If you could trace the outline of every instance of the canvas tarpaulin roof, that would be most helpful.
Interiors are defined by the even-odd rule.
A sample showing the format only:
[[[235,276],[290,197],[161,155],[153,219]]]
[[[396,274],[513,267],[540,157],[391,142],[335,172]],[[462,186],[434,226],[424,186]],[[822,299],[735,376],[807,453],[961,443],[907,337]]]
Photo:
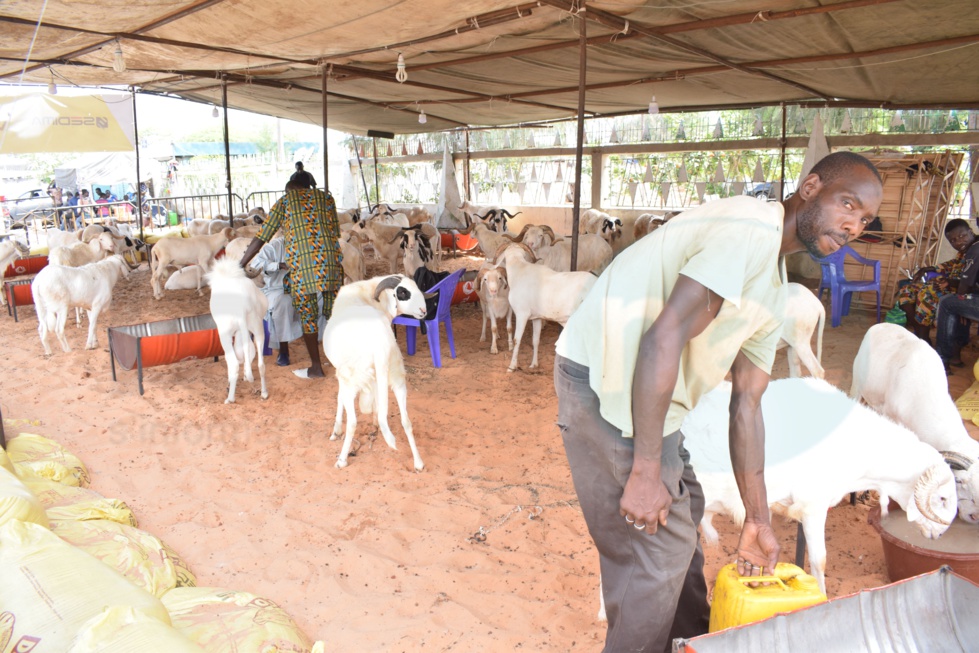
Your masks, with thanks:
[[[220,105],[224,82],[231,107],[321,124],[321,89],[327,77],[327,123],[332,128],[358,133],[371,129],[402,133],[569,118],[577,114],[578,38],[584,24],[588,41],[586,113],[594,116],[643,111],[653,94],[663,110],[757,106],[782,102],[842,102],[889,107],[979,107],[979,66],[975,65],[979,32],[979,11],[967,0],[845,0],[837,3],[818,0],[708,2],[615,0],[587,3],[584,14],[572,0],[544,0],[527,3],[497,0],[378,0],[278,3],[256,0],[135,0],[103,6],[64,0],[6,0],[0,8],[0,81],[24,81],[83,85],[123,84]],[[399,53],[405,58],[407,80],[400,84],[394,77]],[[117,42],[127,67],[123,73],[112,70]],[[423,125],[416,119],[423,108],[429,120]]]
[[[64,97],[39,92],[16,97],[0,97],[0,153],[71,152],[87,152],[130,151],[135,148],[132,100],[131,94],[114,94]]]
[[[136,179],[136,156],[132,153],[90,153],[55,170],[55,182],[58,187],[72,190],[100,184],[108,186],[121,183],[132,184]],[[140,173],[143,182],[152,179],[152,171],[158,167],[157,162],[140,158]]]

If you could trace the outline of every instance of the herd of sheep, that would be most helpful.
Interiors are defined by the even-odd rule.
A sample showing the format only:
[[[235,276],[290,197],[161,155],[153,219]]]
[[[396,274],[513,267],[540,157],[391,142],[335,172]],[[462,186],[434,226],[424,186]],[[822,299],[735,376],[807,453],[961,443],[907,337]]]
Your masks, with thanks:
[[[893,498],[925,537],[940,537],[956,516],[970,523],[979,523],[979,444],[969,436],[949,394],[944,369],[935,351],[900,327],[881,323],[868,330],[855,361],[849,397],[826,382],[820,360],[825,308],[810,290],[789,283],[786,319],[780,346],[788,347],[790,377],[803,377],[803,365],[811,377],[773,381],[761,404],[767,432],[766,483],[772,510],[802,522],[813,572],[825,592],[825,522],[827,510],[850,492],[877,490],[883,513]],[[339,437],[346,416],[344,440],[336,465],[345,468],[356,426],[356,399],[361,413],[372,415],[389,447],[396,442],[387,422],[389,389],[394,391],[416,470],[423,469],[406,409],[407,386],[403,359],[390,325],[399,313],[422,319],[426,311],[425,294],[412,279],[421,266],[438,272],[442,262],[442,235],[422,208],[404,210],[381,204],[370,211],[340,212],[341,242],[345,280],[324,333],[324,353],[334,367],[339,384],[333,439]],[[511,372],[519,368],[518,353],[527,322],[533,323],[533,354],[530,368],[536,368],[542,322],[565,323],[611,259],[623,227],[622,220],[593,209],[582,213],[576,272],[571,270],[570,238],[561,238],[547,225],[527,224],[516,234],[506,224],[515,215],[499,207],[476,207],[465,204],[465,233],[476,239],[484,258],[474,283],[483,314],[481,342],[486,341],[486,322],[491,325],[491,353],[499,353],[497,320],[505,320]],[[191,221],[189,238],[161,238],[152,249],[150,264],[154,297],[161,298],[165,289],[211,287],[211,308],[226,355],[229,378],[228,402],[233,402],[241,363],[252,381],[251,360],[257,357],[263,398],[267,397],[264,360],[257,350],[267,303],[255,273],[236,264],[252,236],[259,231],[264,212],[255,211],[231,220]],[[64,328],[71,307],[89,311],[88,349],[96,347],[95,323],[111,299],[112,289],[136,265],[135,250],[141,247],[125,224],[49,234],[50,262],[32,282],[42,344],[48,355],[47,333],[53,331],[67,352]],[[743,520],[744,514],[726,447],[730,385],[726,383],[706,396],[683,424],[688,449],[705,491],[706,511],[701,530],[708,542],[717,538],[710,521],[716,513]],[[646,214],[635,221],[634,235],[638,239],[662,226],[674,216]],[[387,263],[391,274],[367,279],[365,247],[369,244],[376,258]],[[22,244],[9,240],[0,244],[0,270],[26,252]],[[228,255],[215,264],[215,257],[222,248]],[[815,355],[810,345],[813,334],[818,342]]]

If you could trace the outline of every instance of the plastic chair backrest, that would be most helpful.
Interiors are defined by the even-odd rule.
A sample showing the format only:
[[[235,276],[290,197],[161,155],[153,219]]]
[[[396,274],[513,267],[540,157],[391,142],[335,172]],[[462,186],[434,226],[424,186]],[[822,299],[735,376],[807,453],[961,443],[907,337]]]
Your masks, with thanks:
[[[465,272],[465,268],[460,268],[434,285],[426,292],[430,293],[438,291],[439,295],[438,305],[435,320],[442,321],[449,315],[452,299],[459,280]]]

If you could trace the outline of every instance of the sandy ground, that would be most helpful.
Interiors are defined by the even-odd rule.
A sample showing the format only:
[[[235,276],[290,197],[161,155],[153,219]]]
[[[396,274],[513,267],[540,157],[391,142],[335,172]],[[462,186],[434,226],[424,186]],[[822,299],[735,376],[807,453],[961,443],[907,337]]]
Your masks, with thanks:
[[[44,424],[33,430],[59,440],[88,465],[94,490],[129,503],[144,529],[159,536],[186,559],[201,585],[246,590],[280,603],[312,638],[325,640],[330,651],[595,650],[603,640],[604,626],[595,620],[598,587],[597,560],[578,507],[558,431],[551,371],[559,326],[544,326],[540,369],[507,374],[508,354],[491,355],[479,338],[481,316],[475,304],[454,307],[457,359],[444,354],[442,370],[433,368],[423,339],[418,355],[406,359],[409,382],[409,411],[426,470],[415,474],[394,406],[391,413],[398,451],[389,450],[362,420],[357,434],[363,446],[345,470],[333,468],[341,442],[327,439],[335,414],[336,380],[303,381],[268,358],[269,400],[262,401],[247,382],[239,386],[239,403],[226,406],[226,364],[199,359],[146,370],[144,396],[138,396],[135,370],[112,381],[105,327],[207,313],[207,299],[189,291],[168,292],[163,301],[153,301],[146,266],[119,284],[112,309],[100,321],[98,350],[84,351],[84,330],[68,328],[73,351],[43,358],[32,307],[21,308],[21,321],[0,317],[0,396],[4,417],[39,418]],[[879,539],[866,520],[871,505],[844,503],[830,511],[827,528],[829,596],[833,597],[888,583]],[[847,390],[859,341],[872,319],[855,314],[836,329],[826,328],[823,358],[828,380]],[[708,579],[733,558],[738,532],[727,519],[717,518],[722,544],[706,551]],[[793,560],[796,525],[776,519],[785,561]],[[950,379],[953,397],[969,386],[975,352],[966,349],[967,366]],[[477,258],[450,259],[445,267],[478,267]],[[304,366],[306,353],[298,342],[293,347],[293,367]],[[787,376],[785,355],[779,355],[774,377]],[[529,366],[531,349],[525,342],[520,361]]]

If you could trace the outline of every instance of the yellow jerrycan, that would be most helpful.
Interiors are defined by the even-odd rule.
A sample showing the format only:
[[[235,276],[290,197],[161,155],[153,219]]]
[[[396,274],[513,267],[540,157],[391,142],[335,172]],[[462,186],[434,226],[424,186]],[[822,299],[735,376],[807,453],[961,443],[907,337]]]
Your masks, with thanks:
[[[826,601],[827,597],[820,591],[816,579],[795,565],[787,563],[778,563],[773,575],[746,577],[739,576],[735,563],[730,563],[719,571],[713,592],[709,626],[709,631],[713,632],[765,619],[778,613],[787,612]],[[767,583],[756,587],[749,586],[753,582]]]

